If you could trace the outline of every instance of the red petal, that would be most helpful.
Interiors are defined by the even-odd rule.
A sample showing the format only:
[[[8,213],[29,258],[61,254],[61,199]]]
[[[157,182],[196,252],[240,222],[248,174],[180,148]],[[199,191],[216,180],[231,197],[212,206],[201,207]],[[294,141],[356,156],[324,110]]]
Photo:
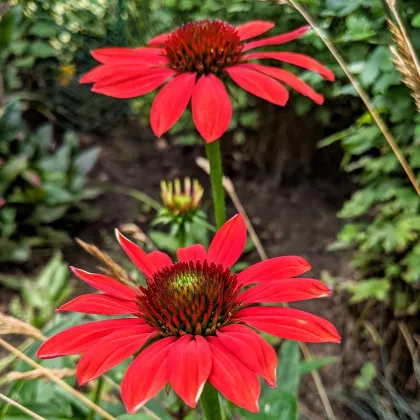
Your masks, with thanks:
[[[149,46],[154,47],[159,47],[163,45],[166,41],[169,35],[169,33],[163,33],[161,34],[156,36],[151,39],[148,43]]]
[[[168,255],[163,252],[156,250],[148,254],[148,256],[156,266],[156,270],[160,270],[164,267],[169,266],[171,266],[173,263],[171,259]]]
[[[322,282],[317,280],[304,278],[295,278],[293,279],[285,279],[274,282],[264,283],[247,290],[238,297],[239,300],[246,300],[246,305],[259,302],[290,302],[330,296],[332,291]]]
[[[283,106],[287,103],[289,96],[287,89],[275,80],[259,72],[253,70],[244,65],[238,65],[224,69],[232,77],[232,80],[245,90],[259,97],[277,105]]]
[[[154,272],[158,269],[153,261],[146,253],[143,249],[132,242],[124,236],[116,229],[116,235],[117,239],[124,250],[131,260],[143,274],[147,277],[152,277]]]
[[[192,95],[196,79],[196,73],[185,73],[176,77],[161,89],[153,102],[150,115],[150,121],[152,129],[156,136],[159,137],[176,123],[186,108]]]
[[[169,379],[168,374],[167,357],[173,343],[178,339],[174,337],[167,337],[154,343],[141,352],[134,360],[129,367],[121,383],[121,395],[128,412],[133,413],[140,409],[144,404],[152,398],[165,386]]]
[[[128,314],[135,314],[140,312],[138,307],[135,301],[125,300],[102,294],[85,294],[74,299],[64,304],[56,310],[57,312],[70,311],[91,314],[113,315]]]
[[[324,101],[324,97],[313,90],[310,86],[293,74],[285,70],[279,68],[267,66],[263,66],[258,64],[248,64],[248,66],[269,76],[279,80],[285,83],[298,92],[308,97],[313,100],[316,104],[322,105]]]
[[[268,31],[274,27],[275,23],[268,21],[258,20],[254,20],[256,21],[251,21],[236,27],[237,33],[241,41],[243,41],[260,35]]]
[[[270,307],[254,307],[244,309],[236,313],[233,317],[250,325],[255,328],[270,334],[286,339],[307,342],[330,342],[339,343],[341,338],[334,326],[328,321],[322,318],[300,310],[288,308]]]
[[[277,45],[283,44],[289,42],[298,38],[305,34],[311,27],[307,25],[296,29],[287,33],[282,34],[263,39],[251,42],[245,45],[243,49],[244,52],[252,49],[264,46]]]
[[[75,275],[79,278],[84,281],[91,286],[97,289],[117,298],[129,300],[135,300],[138,295],[138,291],[132,288],[127,286],[112,278],[105,275],[91,273],[71,266],[70,268]]]
[[[200,134],[207,143],[213,142],[221,137],[228,127],[232,116],[232,108],[229,96],[223,84],[220,79],[212,74],[204,75],[199,78],[194,90],[192,97],[192,112],[195,125]]]
[[[136,325],[144,325],[146,321],[136,318],[121,319],[100,321],[91,322],[67,329],[55,335],[42,344],[38,351],[36,356],[43,359],[52,358],[68,355],[72,355],[84,353],[88,349],[104,337],[114,332]]]
[[[292,64],[297,66],[317,73],[324,77],[326,80],[333,81],[335,80],[335,76],[330,70],[314,59],[308,56],[302,54],[291,52],[263,52],[259,53],[254,53],[246,54],[243,58],[247,60],[256,59],[265,59],[263,58],[273,59]]]
[[[92,91],[98,93],[117,98],[131,98],[143,95],[156,89],[171,77],[175,75],[176,71],[166,68],[157,68],[152,70],[143,68],[136,71],[128,71],[116,73],[115,75],[102,79],[94,85]]]
[[[85,353],[80,360],[77,366],[77,376],[79,385],[83,385],[93,379],[101,375],[119,364],[141,349],[146,342],[157,330],[147,325],[129,327],[123,330],[114,332],[102,339]]]
[[[228,351],[218,338],[214,337],[207,337],[212,355],[212,368],[208,381],[229,400],[235,404],[252,412],[258,412],[258,400],[260,392],[260,384],[256,374],[247,367]]]
[[[140,63],[146,60],[152,60],[158,58],[162,55],[162,48],[153,48],[143,47],[134,49],[130,48],[116,47],[111,47],[109,48],[103,48],[91,51],[91,55],[98,61],[103,64]]]
[[[166,64],[162,57],[158,59],[154,58],[143,61],[145,62],[131,63],[117,63],[99,65],[83,75],[79,81],[79,83],[90,83],[97,82],[108,79],[120,80],[125,77],[126,79],[140,77],[146,74],[150,74],[151,70],[150,69],[154,67],[159,67]]]
[[[283,279],[293,277],[301,274],[311,269],[310,264],[303,258],[296,256],[285,256],[281,257],[278,257],[266,260],[253,265],[245,269],[245,270],[238,274],[238,283],[241,283],[245,285],[255,283],[259,283],[267,281]]]
[[[224,346],[244,364],[254,372],[262,377],[271,387],[275,387],[276,381],[277,356],[275,350],[257,333],[244,325],[234,324],[222,328],[217,333],[217,335]]]
[[[196,245],[192,245],[185,248],[179,248],[177,251],[177,256],[179,261],[189,262],[190,261],[203,263],[206,259],[207,257],[207,253],[203,245],[199,244],[194,244]]]
[[[234,265],[241,255],[244,249],[246,241],[246,226],[244,218],[241,214],[237,214],[225,223],[218,231],[215,235],[210,245],[207,259],[209,263],[213,262],[217,265],[221,264],[228,268]]]
[[[169,380],[174,390],[190,407],[195,408],[199,399],[204,386],[210,374],[212,363],[212,355],[208,344],[204,337],[187,335],[182,337],[172,347],[168,357],[168,368]]]

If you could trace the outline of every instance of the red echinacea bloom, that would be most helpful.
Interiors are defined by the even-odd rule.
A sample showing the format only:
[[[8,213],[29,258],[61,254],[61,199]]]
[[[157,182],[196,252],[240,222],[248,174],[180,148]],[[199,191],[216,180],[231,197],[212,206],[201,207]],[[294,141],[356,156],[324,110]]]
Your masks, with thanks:
[[[104,48],[92,51],[92,56],[102,64],[81,77],[80,83],[94,83],[92,91],[116,98],[133,98],[149,93],[167,82],[157,95],[151,109],[150,120],[153,131],[159,137],[176,123],[183,113],[191,100],[193,119],[197,130],[207,143],[214,141],[221,137],[228,127],[232,114],[231,102],[222,80],[229,77],[240,87],[254,95],[280,106],[284,106],[288,102],[289,94],[282,82],[321,105],[324,98],[303,81],[290,72],[276,67],[257,64],[254,60],[263,59],[271,59],[294,65],[318,73],[327,80],[334,81],[334,73],[309,56],[293,52],[250,52],[261,47],[283,44],[298,38],[306,33],[311,27],[305,26],[290,32],[249,42],[243,42],[267,32],[275,26],[273,22],[256,20],[236,27],[220,20],[203,20],[188,23],[168,33],[162,34],[149,41],[149,47],[131,48]]]
[[[307,278],[295,278],[310,269],[308,262],[297,256],[276,257],[253,265],[236,275],[230,270],[242,253],[246,242],[246,226],[242,215],[237,215],[224,224],[216,234],[207,252],[201,244],[177,249],[178,262],[173,262],[167,254],[156,250],[149,254],[117,232],[117,238],[128,256],[146,277],[146,287],[131,288],[105,275],[89,273],[80,269],[71,268],[76,276],[104,293],[83,295],[65,304],[57,310],[106,315],[129,315],[131,317],[91,322],[65,330],[47,340],[37,352],[39,358],[51,358],[69,355],[83,354],[77,366],[77,376],[80,386],[98,377],[131,356],[137,354],[124,376],[121,386],[122,398],[129,413],[135,412],[169,383],[175,392],[191,407],[195,407],[207,380],[231,402],[252,412],[257,412],[260,389],[259,375],[271,386],[275,388],[277,359],[275,351],[255,330],[259,330],[286,339],[315,343],[328,342],[340,343],[340,337],[334,326],[324,319],[300,310],[276,306],[261,306],[261,303],[275,304],[328,296],[331,292],[321,281]]]

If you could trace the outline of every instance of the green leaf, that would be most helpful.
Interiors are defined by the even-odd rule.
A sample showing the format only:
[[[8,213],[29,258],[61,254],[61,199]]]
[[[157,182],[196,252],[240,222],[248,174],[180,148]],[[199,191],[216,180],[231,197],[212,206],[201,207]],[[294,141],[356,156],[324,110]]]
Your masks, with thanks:
[[[420,13],[419,13],[415,15],[411,22],[411,25],[416,28],[420,28]]]
[[[278,391],[289,393],[293,395],[297,395],[298,388],[300,381],[300,351],[299,344],[294,341],[289,341],[285,340],[281,347],[279,355],[279,362],[277,370],[277,377],[279,380],[277,386]]]
[[[360,375],[356,378],[355,382],[355,386],[361,390],[367,390],[370,388],[373,381],[376,377],[377,371],[376,373],[376,368],[373,362],[366,362],[362,367],[360,373]]]
[[[78,173],[85,175],[92,169],[96,162],[99,156],[101,149],[100,147],[92,147],[80,153],[75,159],[74,164]]]
[[[58,55],[59,51],[54,48],[46,42],[38,40],[33,42],[30,47],[31,51],[32,54],[37,57],[42,58],[46,58],[53,57]]]
[[[323,367],[334,363],[338,360],[338,357],[332,356],[328,357],[327,357],[319,359],[315,359],[308,361],[302,361],[299,367],[299,371],[301,376],[312,372],[317,371]]]
[[[57,29],[55,23],[46,21],[41,21],[37,22],[30,28],[29,33],[38,37],[45,38],[50,38],[56,35],[57,31]]]
[[[0,18],[0,53],[9,46],[12,40],[14,25],[14,17],[12,11],[10,10]]]
[[[374,298],[379,301],[384,301],[388,296],[391,286],[389,279],[367,279],[357,282],[350,281],[343,283],[339,286],[348,291],[352,294],[351,303],[358,303],[371,298]]]

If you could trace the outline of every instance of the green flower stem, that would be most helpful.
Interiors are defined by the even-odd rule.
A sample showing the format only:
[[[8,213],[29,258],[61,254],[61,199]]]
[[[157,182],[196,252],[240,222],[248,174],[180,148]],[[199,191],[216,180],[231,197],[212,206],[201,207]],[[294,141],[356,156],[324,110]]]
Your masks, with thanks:
[[[182,248],[186,246],[186,232],[184,223],[182,223],[179,227],[178,233],[177,234],[178,244],[178,248]]]
[[[222,414],[220,405],[219,401],[218,392],[214,387],[207,382],[204,387],[201,397],[201,401],[203,409],[205,414],[205,418],[208,420],[222,420]]]
[[[104,384],[104,379],[101,377],[99,377],[97,381],[96,390],[95,388],[95,393],[93,401],[96,404],[98,404],[100,400]],[[91,410],[89,415],[88,420],[93,420],[95,415],[95,410]]]
[[[220,140],[217,140],[206,145],[206,152],[210,167],[210,175],[212,188],[214,208],[217,228],[219,228],[226,222],[226,213],[225,196],[222,182],[223,178],[222,167],[222,162],[220,148]]]

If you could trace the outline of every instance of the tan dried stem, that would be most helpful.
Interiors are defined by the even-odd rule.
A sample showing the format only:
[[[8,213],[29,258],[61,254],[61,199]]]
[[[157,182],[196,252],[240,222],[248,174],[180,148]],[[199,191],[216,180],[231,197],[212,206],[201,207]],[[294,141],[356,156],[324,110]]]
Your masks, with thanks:
[[[98,267],[105,274],[131,287],[136,287],[135,283],[131,279],[128,273],[106,253],[94,245],[88,243],[78,238],[75,238],[75,241],[88,253],[98,260],[102,265]]]
[[[336,60],[354,87],[360,97],[391,148],[405,172],[411,183],[420,197],[420,186],[413,171],[402,153],[389,129],[372,104],[369,97],[356,78],[352,74],[343,58],[334,45],[326,36],[322,30],[317,26],[311,15],[307,12],[305,8],[298,4],[298,2],[294,0],[283,0],[290,6],[297,10],[313,29],[324,43]]]
[[[249,234],[256,248],[260,258],[263,261],[269,259],[256,232],[235,190],[233,182],[227,177],[223,175],[223,186],[236,208],[238,212],[242,214],[245,220]],[[329,420],[336,420],[333,410],[324,386],[320,375],[317,371],[313,371],[311,374]],[[210,168],[208,160],[198,156],[196,159],[196,164],[209,175],[210,173]],[[313,360],[311,351],[305,343],[299,342],[302,354],[307,362]],[[290,307],[285,302],[284,307]]]
[[[420,112],[420,74],[417,67],[406,39],[403,35],[398,27],[388,18],[388,25],[393,37],[396,47],[391,45],[390,49],[393,55],[393,61],[398,72],[403,76],[402,81],[411,91],[418,112]]]
[[[42,378],[46,378],[45,373],[46,370],[53,374],[57,377],[61,379],[67,377],[75,376],[76,372],[75,369],[65,368],[60,369],[35,369],[25,372],[20,372],[16,371],[10,372],[6,375],[6,382],[10,382],[18,380],[33,380]]]
[[[406,342],[408,348],[410,352],[412,358],[414,371],[418,382],[420,385],[420,360],[418,352],[416,348],[416,346],[407,326],[404,322],[399,322],[398,325],[401,332]]]
[[[82,402],[97,413],[106,419],[111,420],[118,420],[110,414],[99,406],[90,400],[84,395],[73,388],[61,379],[55,375],[48,369],[45,368],[37,363],[10,344],[0,338],[0,346],[1,346],[18,357],[29,365],[36,369],[42,370],[44,372],[44,376],[64,389]]]
[[[48,420],[43,417],[30,410],[19,403],[1,393],[0,394],[0,400],[2,400],[11,405],[17,408],[30,417],[37,420]]]
[[[408,34],[397,8],[396,1],[394,0],[386,0],[396,20],[398,25],[405,44],[408,50],[417,73],[417,76],[420,77],[420,63],[414,47]]]
[[[0,313],[0,335],[11,334],[15,334],[22,335],[43,341],[46,339],[40,331],[34,327],[22,321],[10,316]]]

